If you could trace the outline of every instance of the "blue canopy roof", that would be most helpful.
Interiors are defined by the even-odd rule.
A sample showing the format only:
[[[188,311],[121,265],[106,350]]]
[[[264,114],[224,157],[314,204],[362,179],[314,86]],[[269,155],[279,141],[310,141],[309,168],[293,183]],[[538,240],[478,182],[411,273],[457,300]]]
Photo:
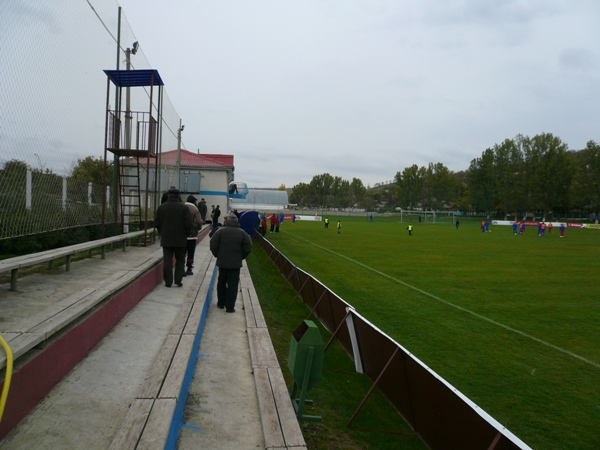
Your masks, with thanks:
[[[151,69],[145,69],[141,70],[103,70],[107,75],[115,86],[122,87],[160,86],[164,85],[164,84],[157,70]]]

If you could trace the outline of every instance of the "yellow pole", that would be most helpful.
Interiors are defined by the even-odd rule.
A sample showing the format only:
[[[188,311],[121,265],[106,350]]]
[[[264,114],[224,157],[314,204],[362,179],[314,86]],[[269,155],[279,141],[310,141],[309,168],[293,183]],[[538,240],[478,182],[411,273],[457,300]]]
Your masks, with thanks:
[[[0,344],[4,349],[6,353],[6,375],[4,381],[2,392],[0,398],[0,422],[2,418],[7,398],[11,380],[13,367],[13,356],[12,351],[10,347],[0,334]]]

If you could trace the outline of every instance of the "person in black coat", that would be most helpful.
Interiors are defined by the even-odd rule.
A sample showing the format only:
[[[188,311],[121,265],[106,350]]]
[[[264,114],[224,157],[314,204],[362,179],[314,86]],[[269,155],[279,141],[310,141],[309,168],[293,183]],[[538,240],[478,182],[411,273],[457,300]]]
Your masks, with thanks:
[[[232,213],[230,213],[223,227],[214,233],[210,241],[210,251],[217,259],[216,264],[219,269],[217,285],[217,305],[220,309],[226,308],[226,312],[231,313],[235,312],[235,306],[238,290],[242,261],[250,254],[252,247],[252,242],[249,235],[240,227],[237,217]]]
[[[164,262],[163,274],[166,287],[171,287],[174,281],[177,286],[181,287],[185,269],[185,259],[187,238],[193,226],[192,216],[188,207],[180,201],[180,195],[179,190],[175,188],[171,188],[168,192],[168,200],[159,206],[156,212],[155,219],[155,227],[159,230],[161,241],[161,246],[163,250]],[[173,274],[173,256],[175,256],[176,263],[174,277]]]
[[[221,214],[220,207],[220,205],[217,205],[213,212],[213,216],[212,225],[213,230],[214,230],[217,223],[219,223],[219,219]]]

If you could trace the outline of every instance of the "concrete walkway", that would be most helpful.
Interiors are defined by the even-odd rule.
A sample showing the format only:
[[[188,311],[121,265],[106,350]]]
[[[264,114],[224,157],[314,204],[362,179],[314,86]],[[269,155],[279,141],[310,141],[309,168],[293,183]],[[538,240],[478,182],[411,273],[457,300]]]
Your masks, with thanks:
[[[202,448],[227,449],[235,450],[240,449],[265,448],[255,383],[252,371],[244,311],[240,297],[236,304],[236,313],[230,314],[216,307],[216,295],[213,290],[212,300],[208,312],[207,319],[200,344],[200,349],[193,380],[189,390],[184,411],[185,426],[182,428],[178,444],[178,449],[198,449],[200,444]]]
[[[200,272],[185,278],[183,288],[166,288],[162,282],[131,310],[111,332],[76,366],[0,444],[1,449],[108,449],[119,432],[131,405],[144,383],[182,306],[198,288]],[[207,307],[199,351],[184,408],[183,423],[176,446],[181,449],[245,449],[266,448],[248,337],[243,295],[239,295],[235,314],[228,314],[216,307],[216,289],[213,289]],[[106,260],[95,257],[72,263],[71,272],[53,270],[50,274],[42,273],[21,277],[18,292],[9,292],[9,283],[0,284],[0,331],[20,328],[18,322],[50,309],[52,304],[87,287],[100,284],[116,271],[133,266],[142,259],[161,250],[158,244],[148,247],[130,247],[127,252],[115,251],[107,253]],[[197,247],[195,267],[200,267],[212,256],[208,250],[209,239],[205,238]],[[35,349],[26,356],[30,358],[44,349]],[[20,361],[15,361],[15,371],[19,369]],[[9,396],[18,396],[20,392],[10,392]]]

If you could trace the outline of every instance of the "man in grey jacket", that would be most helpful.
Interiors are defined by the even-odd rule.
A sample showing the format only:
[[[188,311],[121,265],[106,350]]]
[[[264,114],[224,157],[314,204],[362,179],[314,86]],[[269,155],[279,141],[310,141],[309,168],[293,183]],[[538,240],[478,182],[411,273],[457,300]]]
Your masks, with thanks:
[[[160,234],[161,245],[163,250],[164,262],[163,274],[166,287],[170,287],[173,283],[173,266],[172,261],[174,255],[176,260],[174,280],[176,285],[181,287],[185,269],[185,259],[187,238],[193,226],[192,221],[192,216],[187,206],[179,200],[180,195],[179,190],[175,188],[171,188],[168,192],[168,200],[159,206],[156,212],[155,219],[155,226],[158,230]]]
[[[219,272],[217,286],[217,306],[222,309],[226,307],[226,312],[231,313],[235,312],[235,304],[237,296],[242,261],[250,254],[252,247],[252,242],[249,235],[242,229],[240,228],[238,219],[235,214],[230,213],[224,226],[215,232],[210,241],[210,249],[212,253],[217,259],[216,265],[219,267]]]
[[[193,221],[193,227],[188,235],[186,248],[187,256],[186,260],[187,270],[183,276],[193,275],[193,271],[192,271],[197,240],[199,230],[201,230],[203,221],[202,220],[201,215],[196,205],[197,201],[193,195],[189,195],[185,204],[190,211]]]

